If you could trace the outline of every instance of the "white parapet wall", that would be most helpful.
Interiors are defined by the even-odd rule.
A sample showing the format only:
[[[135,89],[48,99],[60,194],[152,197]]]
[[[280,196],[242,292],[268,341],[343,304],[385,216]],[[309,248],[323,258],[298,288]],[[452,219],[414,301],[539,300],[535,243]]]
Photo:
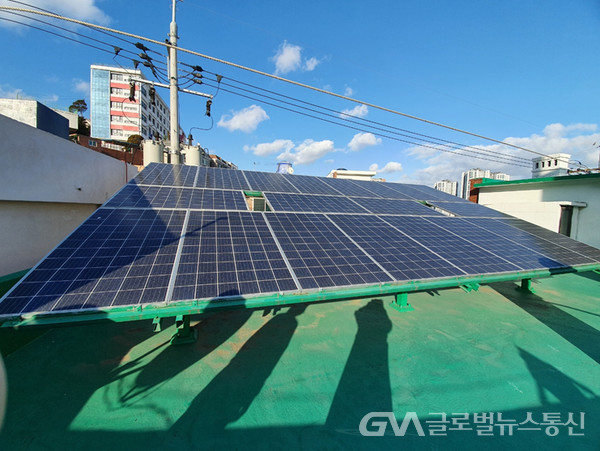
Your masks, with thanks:
[[[0,115],[0,250],[0,276],[23,270],[33,266],[50,251],[95,210],[139,172],[135,167],[61,138]]]

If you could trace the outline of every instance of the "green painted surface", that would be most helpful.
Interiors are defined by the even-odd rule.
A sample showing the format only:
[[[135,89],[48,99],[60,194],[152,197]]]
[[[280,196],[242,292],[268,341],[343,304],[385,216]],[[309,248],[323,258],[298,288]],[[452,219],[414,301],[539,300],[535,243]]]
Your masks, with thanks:
[[[169,346],[175,328],[172,320],[164,320],[161,333],[152,333],[152,319],[130,323],[109,322],[54,329],[5,358],[9,384],[8,413],[0,438],[0,449],[213,449],[438,449],[443,450],[520,449],[593,450],[600,449],[600,276],[592,272],[531,281],[536,294],[520,291],[518,282],[498,282],[467,294],[459,289],[410,294],[407,299],[416,310],[402,314],[389,307],[393,297],[281,307],[277,312],[245,309],[218,312],[191,318],[198,340],[191,345]],[[496,425],[493,437],[478,436],[475,431],[447,431],[447,436],[419,436],[412,424],[403,437],[395,437],[389,425],[385,437],[362,437],[359,433],[360,420],[371,411],[393,412],[400,423],[406,412],[415,412],[427,435],[434,411],[452,414],[492,412],[522,423],[529,413],[539,423],[543,414],[585,412],[584,436],[569,436],[566,425],[555,438],[540,431],[518,431],[502,436]]]
[[[522,184],[538,183],[559,182],[570,182],[594,179],[596,178],[600,178],[600,173],[592,173],[590,174],[572,175],[566,176],[544,177],[506,181],[484,178],[481,183],[475,184],[473,188],[487,187],[492,186]]]

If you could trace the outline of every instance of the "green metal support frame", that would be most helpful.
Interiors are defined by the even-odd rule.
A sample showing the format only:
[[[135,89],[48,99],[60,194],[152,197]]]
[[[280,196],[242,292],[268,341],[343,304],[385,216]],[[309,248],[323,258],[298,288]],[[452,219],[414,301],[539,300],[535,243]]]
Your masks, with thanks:
[[[171,337],[170,343],[174,345],[193,343],[197,340],[197,330],[191,328],[190,323],[190,315],[177,315],[175,323],[177,332]]]
[[[520,290],[530,293],[534,293],[534,290],[532,286],[532,282],[531,278],[525,278],[521,280]]]
[[[391,304],[390,304],[392,308],[400,312],[405,312],[414,311],[414,308],[407,302],[408,294],[406,293],[398,293],[395,297]]]
[[[395,302],[402,307],[402,295],[415,292],[476,285],[504,281],[512,281],[548,277],[561,274],[600,270],[600,263],[563,268],[492,274],[399,282],[393,282],[355,287],[314,290],[251,296],[236,296],[218,299],[202,299],[153,304],[109,308],[102,310],[83,310],[76,312],[36,313],[0,318],[0,327],[14,327],[88,322],[108,320],[118,322],[141,320],[149,320],[158,321],[154,318],[164,318],[194,315],[213,311],[246,308],[250,309],[255,308],[278,307],[300,303],[323,302],[367,298],[392,295],[401,295]]]

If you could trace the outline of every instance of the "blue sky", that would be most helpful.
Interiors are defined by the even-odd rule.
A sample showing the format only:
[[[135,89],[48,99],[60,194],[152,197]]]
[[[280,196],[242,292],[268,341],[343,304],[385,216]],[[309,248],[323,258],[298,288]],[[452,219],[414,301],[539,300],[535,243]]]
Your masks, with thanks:
[[[186,0],[177,4],[177,18],[181,47],[370,103],[503,141],[541,153],[567,152],[588,167],[597,167],[600,149],[599,102],[600,2],[595,0],[557,1],[508,0],[503,2],[473,1],[312,1],[220,1]],[[328,96],[181,52],[179,60],[222,76],[229,85],[239,81],[281,94],[329,109],[326,119],[344,123],[356,129],[336,125],[264,104],[266,93],[250,99],[220,90],[212,103],[213,122],[205,116],[205,100],[188,94],[180,97],[181,126],[202,146],[243,168],[274,172],[278,161],[292,161],[297,174],[324,175],[334,168],[371,169],[388,180],[429,184],[445,178],[457,181],[462,171],[475,167],[508,173],[514,178],[530,177],[527,160],[536,155],[352,102]],[[84,46],[82,41],[110,51],[112,44],[138,53],[131,38],[128,43],[88,29],[61,22],[61,26],[104,42],[91,41],[59,29],[50,29],[75,40],[68,40],[0,19],[0,38],[3,43],[3,69],[0,73],[0,97],[33,98],[49,106],[66,109],[74,100],[84,97],[89,105],[89,68],[90,64],[116,64],[111,53]],[[127,1],[119,0],[24,0],[28,3],[69,16],[162,41],[166,38],[171,20],[170,0]],[[414,133],[457,143],[452,147],[473,146],[498,162],[457,155],[456,149],[446,152],[397,140],[416,141]],[[372,122],[357,124],[341,120],[339,112],[378,123],[377,128],[396,127],[383,133],[396,139],[377,136]],[[132,54],[116,57],[117,64],[130,67]],[[22,22],[27,19],[2,12],[0,17]],[[194,85],[193,89],[214,94],[214,87]],[[161,55],[150,53],[158,67],[166,61]],[[506,155],[519,156],[524,166],[515,165]],[[7,0],[0,0],[2,6],[22,6]],[[151,48],[165,55],[166,49],[147,44]],[[159,90],[159,94],[168,101],[168,91]],[[28,22],[49,29],[44,24]]]

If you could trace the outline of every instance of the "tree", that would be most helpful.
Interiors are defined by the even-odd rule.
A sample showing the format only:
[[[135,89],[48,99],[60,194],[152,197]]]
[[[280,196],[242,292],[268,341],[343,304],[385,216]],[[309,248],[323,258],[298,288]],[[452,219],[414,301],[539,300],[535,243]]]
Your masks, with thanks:
[[[135,135],[130,135],[127,139],[127,144],[128,142],[130,148],[139,149],[143,140],[142,136],[138,134],[133,134]]]
[[[71,113],[77,112],[80,117],[83,117],[83,113],[88,109],[87,105],[84,99],[78,99],[71,104],[68,109]]]

